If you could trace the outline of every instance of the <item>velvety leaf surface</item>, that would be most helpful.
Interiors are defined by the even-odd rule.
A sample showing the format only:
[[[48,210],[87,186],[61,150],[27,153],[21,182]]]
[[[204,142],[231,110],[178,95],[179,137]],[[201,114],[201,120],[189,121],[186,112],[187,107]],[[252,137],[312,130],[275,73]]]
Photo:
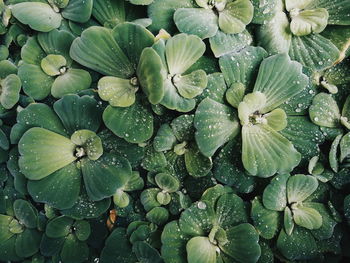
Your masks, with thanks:
[[[19,143],[19,152],[21,156],[19,160],[21,171],[27,178],[34,180],[39,180],[66,166],[77,159],[74,155],[75,145],[67,138],[55,133],[42,128],[32,128],[24,134]]]
[[[35,2],[23,2],[12,6],[11,9],[12,14],[22,23],[30,26],[32,29],[43,32],[48,32],[53,29],[58,28],[61,24],[62,18],[60,14],[55,12],[51,7],[51,6],[45,3]]]

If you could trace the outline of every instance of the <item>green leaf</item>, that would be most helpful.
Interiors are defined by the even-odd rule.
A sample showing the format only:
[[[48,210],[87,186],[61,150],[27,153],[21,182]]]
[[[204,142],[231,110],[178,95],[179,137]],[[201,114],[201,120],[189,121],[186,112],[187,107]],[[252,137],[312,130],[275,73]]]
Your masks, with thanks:
[[[330,94],[322,93],[318,93],[314,98],[312,104],[309,109],[309,114],[311,121],[317,125],[331,128],[338,127],[339,127],[340,117],[341,117],[340,112],[338,106],[336,102]]]
[[[142,262],[157,263],[161,263],[163,262],[162,258],[157,250],[151,246],[151,245],[144,241],[140,241],[142,242],[137,242],[133,244],[133,251],[136,255],[138,259]]]
[[[253,47],[249,46],[236,53],[233,53],[220,57],[219,61],[220,67],[225,79],[227,85],[231,87],[232,84],[237,83],[241,83],[250,90],[253,88],[258,71],[260,65],[264,58],[267,57],[267,52],[263,48],[259,47]]]
[[[323,8],[316,8],[318,9],[307,10],[303,10],[295,16],[292,16],[290,27],[292,33],[297,36],[303,36],[308,35],[312,33],[320,33],[326,28],[328,20],[328,15],[329,17],[327,10]]]
[[[64,57],[60,55],[56,55],[50,54],[41,60],[41,64],[40,64],[42,69],[47,75],[52,76],[56,76],[61,74],[60,70],[61,70],[62,67],[66,66],[67,62],[65,58]]]
[[[288,139],[288,140],[292,142],[297,151],[301,153],[303,163],[307,162],[314,156],[319,155],[319,145],[323,143],[326,138],[317,125],[313,124],[307,116],[288,116],[287,119],[288,125],[284,130],[280,131],[281,135]]]
[[[33,30],[44,32],[48,32],[56,28],[60,27],[62,19],[61,15],[53,10],[50,5],[45,3],[35,2],[25,2],[19,3],[11,6],[12,15],[22,23],[30,26]]]
[[[237,52],[241,50],[252,43],[252,37],[250,33],[246,30],[240,33],[236,34],[226,34],[223,32],[219,30],[214,36],[209,39],[210,46],[215,56],[216,57],[220,57],[224,55],[229,54],[232,52]]]
[[[87,260],[88,260],[89,253],[89,249],[86,243],[78,240],[73,234],[69,234],[66,239],[63,245],[60,255],[63,262],[72,263],[81,263]]]
[[[66,135],[66,131],[62,124],[62,123],[55,113],[48,105],[40,103],[32,103],[24,109],[18,113],[17,118],[17,123],[13,128],[11,132],[11,142],[14,143],[18,143],[18,142],[22,136],[29,128],[37,126],[54,132],[62,135]],[[20,132],[14,131],[16,126],[22,127]]]
[[[265,117],[267,121],[267,125],[269,125],[272,129],[276,131],[280,131],[286,128],[287,124],[287,116],[284,110],[279,108],[278,108],[266,114]]]
[[[150,188],[143,190],[140,196],[140,200],[144,208],[147,212],[154,208],[155,207],[157,207],[161,205],[158,201],[157,199],[157,195],[160,191],[160,189],[156,188]]]
[[[185,98],[190,99],[191,99],[201,94],[206,87],[208,82],[207,77],[207,76],[204,70],[196,70],[189,74],[181,76],[180,75],[178,79],[174,80],[173,80],[176,87],[180,95]]]
[[[22,80],[23,90],[27,95],[37,100],[41,100],[47,97],[50,93],[52,84],[54,83],[54,78],[50,76],[43,72],[40,66],[23,63],[18,70],[18,77]]]
[[[216,247],[211,243],[207,237],[201,237],[197,236],[199,237],[194,237],[187,242],[186,246],[187,254],[187,258],[189,263],[211,263],[216,262]]]
[[[224,194],[219,197],[217,202],[215,211],[217,216],[217,221],[218,225],[224,229],[227,229],[231,227],[247,221],[247,215],[245,207],[243,201],[240,197],[235,194]]]
[[[164,228],[161,235],[162,246],[161,249],[162,255],[165,261],[171,263],[187,263],[186,244],[188,240],[188,236],[182,232],[179,226],[177,221],[170,221]]]
[[[154,139],[153,144],[154,149],[159,152],[171,150],[177,141],[177,140],[169,124],[165,124],[161,125],[157,132],[157,134]]]
[[[65,95],[70,94],[75,94],[79,92],[90,88],[90,87],[92,80],[89,72],[85,71],[86,70],[70,68],[67,71],[56,78],[52,85],[51,91],[52,95],[56,98],[61,98]]]
[[[246,173],[243,167],[241,159],[241,151],[237,151],[237,148],[240,149],[242,145],[237,143],[237,140],[233,140],[226,144],[216,157],[214,160],[214,164],[213,171],[214,176],[218,181],[234,188],[240,193],[249,193],[253,191],[255,187],[256,183],[256,177],[250,176]]]
[[[241,83],[233,83],[227,91],[226,94],[226,99],[230,104],[232,106],[236,108],[239,106],[240,102],[242,102],[245,94],[246,87]]]
[[[118,107],[127,107],[131,105],[135,102],[135,94],[138,89],[138,87],[131,84],[131,80],[118,78],[114,77],[104,77],[99,80],[98,85],[98,93],[102,100],[108,101],[111,106]]]
[[[113,201],[115,205],[121,208],[127,207],[128,206],[130,202],[130,198],[129,195],[121,190],[117,190],[117,191],[113,196]]]
[[[70,50],[70,56],[76,61],[82,65],[85,66],[102,74],[122,78],[131,78],[135,72],[135,70],[127,57],[114,39],[111,30],[102,27],[92,26],[85,30],[82,35],[74,40]]]
[[[147,47],[151,47],[154,43],[154,37],[152,33],[142,26],[132,23],[122,23],[114,27],[112,31],[112,35],[118,45],[124,53],[128,58],[135,69],[136,69],[139,62],[142,51]]]
[[[286,54],[278,54],[280,55],[275,55],[264,60],[261,64],[256,82],[253,90],[263,92],[266,97],[267,104],[265,106],[262,110],[263,113],[269,112],[277,107],[281,104],[302,91],[308,84],[308,77],[302,73],[302,65],[296,62],[290,60],[289,56]]]
[[[311,230],[320,228],[322,225],[322,217],[318,211],[312,208],[301,205],[297,205],[293,211],[293,216],[294,222],[298,225],[306,228]]]
[[[75,145],[67,138],[45,129],[36,127],[30,129],[24,134],[19,143],[19,152],[21,156],[19,160],[19,165],[23,174],[30,180],[39,180],[66,166],[77,159],[74,155]]]
[[[168,221],[169,217],[169,213],[167,209],[163,207],[155,207],[146,214],[146,216],[147,220],[154,224],[161,225],[165,224]]]
[[[257,262],[261,254],[261,250],[259,244],[259,236],[257,232],[253,226],[247,223],[245,223],[231,228],[226,231],[229,242],[226,244],[220,247],[223,251],[235,260],[239,262]]]
[[[304,206],[312,208],[318,211],[318,212],[322,217],[322,225],[320,228],[312,230],[312,233],[315,238],[319,240],[323,240],[331,238],[332,236],[335,232],[335,227],[337,224],[337,222],[332,215],[331,212],[326,205],[319,203],[310,202],[306,202],[305,201]]]
[[[316,178],[312,176],[298,174],[289,178],[289,179],[287,183],[287,192],[288,202],[289,204],[301,202],[305,200],[308,197],[316,190],[318,186],[318,182]]]
[[[15,106],[19,100],[20,95],[19,94],[22,86],[20,78],[16,75],[15,74],[11,74],[1,81],[1,87],[0,102],[2,106],[6,109],[10,109]]]
[[[46,231],[45,232],[48,237],[53,238],[58,238],[67,236],[69,234],[74,221],[70,218],[65,216],[59,216],[49,221],[46,227]]]
[[[2,79],[6,78],[8,75],[12,74],[16,74],[17,72],[17,66],[9,60],[3,60],[1,61],[0,62],[0,71],[1,69],[0,78]]]
[[[74,132],[71,137],[71,141],[76,145],[81,146],[83,147],[80,148],[82,152],[76,152],[76,156],[78,157],[82,157],[86,154],[90,160],[97,160],[102,156],[103,152],[102,142],[100,138],[93,132],[89,130],[81,130]]]
[[[127,108],[119,108],[108,106],[105,110],[103,114],[103,119],[105,124],[113,133],[131,143],[140,143],[150,139],[153,133],[153,117],[151,112],[149,108],[137,100],[134,104]]]
[[[86,0],[82,1],[78,0],[69,0],[69,2],[67,6],[62,10],[62,16],[67,19],[76,22],[83,23],[87,22],[90,18],[92,11],[93,4],[93,0]]]
[[[178,90],[174,85],[170,79],[166,79],[164,83],[164,96],[161,101],[160,104],[171,110],[176,110],[180,112],[188,112],[194,109],[196,104],[194,99],[187,99],[181,96],[178,92]]]
[[[263,193],[263,200],[262,200],[265,207],[271,210],[279,211],[283,211],[285,208],[287,204],[287,181],[290,175],[288,174],[281,174],[276,176],[272,179],[270,183],[265,189]]]
[[[80,171],[73,162],[72,163],[44,178],[40,180],[34,181],[30,180],[27,185],[28,191],[33,198],[37,202],[42,202],[59,209],[65,209],[70,208],[77,202],[80,191],[81,179]]]
[[[86,241],[89,237],[91,233],[91,228],[89,222],[84,220],[79,220],[81,221],[76,221],[73,226],[75,230],[75,234],[78,240],[82,241]]]
[[[273,16],[275,13],[277,2],[273,0],[253,0],[251,1],[254,7],[254,16],[252,22],[252,23],[257,24],[264,24],[265,21],[269,21]]]
[[[312,259],[316,257],[318,253],[317,245],[315,240],[312,235],[308,230],[298,227],[296,227],[291,235],[287,235],[284,230],[281,231],[277,241],[277,249],[281,252],[283,256],[290,260],[307,260]]]
[[[185,160],[186,168],[189,174],[190,175],[194,177],[202,177],[207,175],[210,171],[212,167],[212,162],[211,158],[209,158],[203,155],[199,150],[197,145],[193,143],[189,146],[189,147],[185,153]]]
[[[341,138],[340,143],[340,160],[338,161],[342,162],[350,153],[350,133],[347,133]]]
[[[196,35],[202,39],[213,37],[217,33],[218,29],[218,18],[214,11],[210,9],[196,8],[180,8],[175,11],[174,16],[174,21],[176,25],[180,32],[189,34]]]
[[[160,188],[164,191],[168,193],[170,193],[174,192],[178,190],[180,186],[180,184],[179,180],[175,177],[165,173],[160,173],[155,176],[155,181]]]
[[[115,193],[117,189],[121,187],[126,183],[127,179],[131,174],[131,167],[129,162],[124,158],[120,156],[116,155],[108,154],[104,154],[101,158],[96,161],[82,159],[81,163],[81,167],[83,175],[85,187],[90,198],[95,201],[98,201],[111,196]]]
[[[16,218],[20,221],[19,222],[24,225],[28,228],[36,228],[37,224],[38,216],[38,214],[36,210],[30,203],[26,201],[21,199],[18,199],[14,202],[13,207]]]
[[[276,11],[274,17],[264,23],[258,28],[257,35],[258,41],[258,45],[262,47],[271,54],[284,53],[288,53],[291,45],[292,35],[290,31],[290,25],[289,20],[286,14],[281,11]]]
[[[166,74],[166,70],[163,64],[161,59],[155,50],[151,48],[146,48],[142,51],[139,64],[137,68],[137,72],[138,80],[140,84],[142,89],[147,96],[149,101],[153,104],[157,104],[163,99],[164,93],[164,89],[163,84]]]
[[[284,225],[284,229],[288,235],[291,235],[294,229],[294,222],[292,212],[290,208],[288,207],[286,207],[284,211],[284,216],[283,221]]]
[[[181,74],[185,72],[189,68],[204,54],[205,50],[205,45],[199,37],[193,35],[179,34],[167,40],[166,47],[166,56],[167,64],[169,69],[169,73],[173,76],[177,74]]]
[[[11,260],[18,261],[23,260],[23,258],[19,257],[16,252],[15,248],[16,236],[14,236],[9,239],[1,243],[0,248],[0,256],[2,260]]]
[[[145,155],[142,161],[141,166],[145,169],[149,171],[159,171],[159,169],[161,169],[167,166],[168,163],[164,153],[155,151],[154,147],[152,145],[146,148],[146,150]]]
[[[180,141],[180,142],[193,140],[194,133],[195,131],[193,125],[194,115],[192,115],[184,114],[172,120],[171,124],[170,125],[174,134],[178,141]]]
[[[194,125],[197,131],[195,136],[199,149],[204,156],[211,157],[216,151],[216,150],[238,134],[239,130],[239,124],[237,120],[237,116],[235,112],[230,108],[211,99],[205,99],[199,104],[195,114]]]
[[[259,235],[266,239],[272,239],[277,233],[279,229],[280,225],[280,215],[277,211],[273,211],[266,209],[258,198],[255,198],[252,202],[251,217],[254,223],[254,225],[259,233]]]
[[[329,40],[323,37],[319,34],[311,34],[303,37],[293,36],[292,39],[289,54],[292,59],[297,61],[313,70],[318,71],[332,66],[339,56],[339,51],[335,45]]]
[[[116,228],[106,240],[106,244],[103,249],[101,255],[101,263],[122,262],[129,263],[133,263],[137,261],[136,257],[132,251],[132,247],[129,241],[124,228]]]
[[[69,50],[73,41],[75,38],[73,34],[67,31],[63,30],[58,30],[54,29],[48,33],[38,33],[37,40],[40,45],[39,49],[40,48],[47,54],[53,54],[62,56],[66,59],[68,67],[72,65],[72,60],[69,55]],[[40,61],[34,62],[37,58],[32,59],[33,62],[29,61],[27,63],[33,64],[40,65]],[[38,47],[33,46],[36,52],[32,56],[38,52]],[[40,55],[38,58],[45,58]],[[28,52],[32,51],[30,49]],[[23,52],[22,55],[23,57]]]
[[[80,220],[85,219],[96,218],[105,213],[110,206],[111,202],[111,199],[104,199],[100,201],[97,202],[93,202],[88,196],[84,188],[82,186],[82,190],[80,195],[77,200],[72,207],[68,209],[62,210],[61,211],[62,214],[75,219]]]
[[[148,6],[148,15],[152,22],[150,29],[153,32],[157,32],[162,29],[163,29],[172,34],[176,32],[177,29],[173,21],[173,17],[175,12],[178,8],[191,8],[195,6],[191,0],[180,0],[176,1],[170,0],[154,0],[154,2]]]
[[[81,97],[77,95],[65,95],[64,97],[54,103],[53,107],[57,115],[58,115],[66,129],[69,134],[73,134],[77,130],[87,129],[91,131],[96,132],[100,126],[101,122],[101,114],[102,108],[97,101],[93,98],[89,96],[83,96]]]
[[[242,139],[243,143],[242,148],[242,159],[245,169],[252,175],[262,177],[268,177],[273,175],[276,173],[287,173],[291,171],[299,164],[301,157],[300,153],[296,151],[291,142],[281,135],[265,125],[255,125],[249,126],[245,125],[242,129]]]
[[[312,8],[319,7],[327,9],[327,10],[329,14],[329,19],[328,23],[330,24],[341,25],[349,25],[348,15],[350,10],[350,6],[348,1],[344,0],[337,0],[333,1],[325,0],[320,0],[312,2]]]
[[[343,135],[341,134],[339,134],[334,140],[331,145],[328,157],[329,158],[329,162],[330,166],[331,167],[333,171],[337,173],[339,169],[338,158],[338,147],[340,142]]]
[[[36,230],[32,229],[26,229],[21,233],[17,236],[15,244],[16,254],[21,257],[28,257],[32,256],[39,251],[39,248],[42,234]]]
[[[228,2],[223,11],[219,13],[219,27],[224,33],[231,34],[241,33],[245,28],[245,26],[249,24],[252,21],[253,17],[254,8],[250,0],[236,0],[238,1]]]
[[[6,241],[10,239],[14,234],[10,231],[10,224],[13,219],[13,217],[5,215],[0,214],[0,240],[2,245],[5,241]]]
[[[216,220],[214,211],[211,205],[206,201],[200,201],[193,204],[181,214],[179,221],[180,228],[185,234],[193,236],[202,236],[209,232],[213,226],[213,225]]]

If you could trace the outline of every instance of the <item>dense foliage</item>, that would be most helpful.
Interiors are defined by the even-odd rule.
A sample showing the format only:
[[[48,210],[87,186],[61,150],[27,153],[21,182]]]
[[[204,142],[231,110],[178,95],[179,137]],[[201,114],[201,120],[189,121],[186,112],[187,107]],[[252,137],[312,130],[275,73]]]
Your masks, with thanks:
[[[195,263],[350,262],[350,0],[0,0],[0,262],[65,263]]]

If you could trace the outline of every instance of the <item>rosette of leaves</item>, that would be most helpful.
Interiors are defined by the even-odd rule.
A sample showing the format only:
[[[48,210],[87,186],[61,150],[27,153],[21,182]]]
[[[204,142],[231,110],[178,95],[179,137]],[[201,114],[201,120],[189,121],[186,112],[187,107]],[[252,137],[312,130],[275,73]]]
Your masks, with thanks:
[[[131,166],[127,160],[119,155],[104,152],[100,137],[96,134],[101,124],[101,108],[99,103],[90,96],[67,95],[55,102],[52,109],[45,104],[37,103],[31,104],[20,112],[17,117],[17,124],[12,128],[11,140],[18,143],[20,172],[29,180],[27,187],[30,194],[36,202],[43,202],[59,209],[69,209],[77,202],[83,184],[90,200],[97,202],[108,202],[107,198],[116,193],[117,189],[124,185],[123,174],[126,173],[131,176]]]
[[[108,28],[113,28],[117,25],[121,23],[127,22],[132,22],[147,27],[152,23],[151,19],[147,18],[143,18],[144,15],[142,11],[135,7],[134,5],[147,5],[154,1],[152,0],[132,0],[128,1],[122,0],[95,0],[93,4],[92,16],[102,25]]]
[[[53,0],[31,1],[21,0],[17,1],[15,0],[13,5],[9,6],[14,17],[23,24],[27,25],[34,30],[41,32],[48,32],[61,26],[62,22],[66,19],[74,22],[83,23],[87,22],[90,18],[92,12],[93,0]]]
[[[91,27],[84,31],[81,37],[76,39],[73,43],[70,52],[71,57],[79,63],[100,73],[107,76],[100,79],[98,83],[98,93],[103,100],[108,101],[110,105],[104,111],[103,118],[106,125],[113,133],[131,143],[139,143],[147,140],[153,135],[153,116],[149,106],[141,98],[137,98],[136,92],[141,88],[147,96],[149,101],[154,104],[159,103],[163,96],[164,90],[162,85],[163,75],[163,68],[161,60],[153,49],[148,49],[147,55],[142,55],[145,48],[153,45],[154,41],[154,37],[148,30],[141,26],[131,23],[121,23],[112,30],[100,27]]]
[[[11,11],[10,9],[3,0],[0,0],[0,35],[2,35],[6,33],[7,32],[7,28],[9,24],[9,21],[11,17]]]
[[[142,190],[144,186],[144,182],[140,175],[138,171],[132,171],[130,165],[130,170],[126,173],[120,174],[120,180],[124,182],[120,186],[116,191],[116,192],[113,196],[113,200],[115,205],[119,207],[123,208],[129,205],[130,201],[130,197],[131,198],[127,192],[129,192],[137,190]]]
[[[176,26],[180,32],[190,34],[196,35],[203,39],[209,38],[212,51],[216,57],[232,52],[238,51],[252,42],[252,37],[245,28],[252,21],[254,8],[250,0],[198,0],[194,1],[188,0],[175,1],[167,0],[163,1],[157,0],[149,6],[148,11],[149,15],[152,20],[151,31],[157,31],[164,29],[171,33],[175,33]]]
[[[164,94],[160,104],[171,110],[175,110],[181,112],[188,112],[194,109],[196,105],[195,98],[200,95],[207,86],[208,79],[205,71],[192,66],[201,58],[205,51],[206,47],[203,41],[198,37],[194,35],[188,35],[183,33],[174,36],[166,40],[161,39],[153,45],[153,50],[157,52],[158,59],[162,60],[162,72],[166,72],[163,76],[162,83],[157,85],[157,89],[164,88]],[[150,49],[146,49],[143,53],[145,58]]]
[[[275,9],[274,7],[275,15],[258,29],[258,35],[259,43],[271,53],[289,53],[292,59],[298,61],[313,70],[322,70],[332,65],[339,57],[339,50],[330,40],[320,35],[327,25],[349,25],[348,13],[350,12],[350,5],[348,1],[340,0],[333,1],[327,0],[318,1],[314,0],[304,0],[300,1],[286,0],[278,0]]]
[[[41,33],[28,39],[28,40],[21,50],[21,57],[23,61],[19,67],[18,71],[18,75],[22,81],[24,92],[36,100],[42,100],[51,94],[56,98],[60,98],[66,94],[75,93],[90,88],[91,80],[90,74],[86,71],[77,67],[73,62],[69,55],[69,49],[74,39],[73,35],[66,31],[55,29],[48,33]]]
[[[159,173],[155,175],[154,180],[156,187],[146,189],[141,193],[140,198],[142,204],[144,208],[147,212],[146,217],[150,222],[160,225],[165,224],[168,220],[169,216],[169,212],[164,206],[168,205],[172,200],[172,194],[176,192],[180,189],[180,181],[174,176],[170,174],[166,173]]]
[[[27,201],[20,199],[16,199],[13,204],[13,213],[11,212],[7,214],[0,214],[0,260],[5,261],[19,261],[32,256],[38,252],[42,235],[39,229],[39,224],[38,213],[35,207]]]
[[[157,250],[159,242],[159,237],[160,233],[155,225],[142,221],[134,221],[126,228],[117,227],[107,239],[101,254],[101,263],[116,263],[121,262],[130,263],[139,262],[143,263],[152,262],[159,263],[163,262],[162,258]]]
[[[16,105],[19,100],[21,87],[21,81],[17,74],[17,67],[11,61],[7,60],[2,60],[0,63],[0,107],[8,110],[12,108]]]
[[[318,253],[317,244],[318,240],[323,240],[331,238],[334,228],[337,223],[331,214],[327,206],[321,203],[313,196],[319,184],[317,179],[310,175],[305,175],[299,174],[291,176],[288,174],[280,174],[273,178],[270,183],[265,189],[263,193],[262,200],[255,198],[252,202],[251,216],[262,238],[271,239],[280,231],[277,242],[277,247],[284,257],[290,260],[306,260],[316,257]]]
[[[177,158],[183,158],[188,174],[195,177],[199,177],[206,176],[210,171],[212,167],[212,163],[211,158],[206,157],[201,154],[197,146],[194,141],[194,134],[195,132],[193,124],[194,115],[181,115],[173,120],[170,124],[163,124],[159,129],[154,139],[153,144],[154,149],[159,152],[172,151],[176,154]]]
[[[87,261],[89,257],[89,248],[87,244],[87,241],[91,233],[91,227],[88,221],[82,220],[74,220],[71,218],[62,215],[54,218],[50,219],[46,226],[45,233],[41,241],[40,246],[40,250],[42,254],[47,257],[56,257],[65,262],[78,263]]]
[[[232,192],[230,188],[226,188],[221,185],[207,189],[200,200],[192,205],[182,213],[179,220],[168,223],[165,227],[162,234],[162,246],[161,253],[165,262],[211,263],[220,262],[257,262],[261,254],[261,250],[258,242],[259,236],[254,227],[247,222],[248,220],[246,209],[242,199]]]
[[[228,87],[225,96],[229,106],[220,103],[208,97],[201,102],[196,111],[194,122],[197,131],[195,136],[199,149],[203,155],[209,157],[213,155],[219,147],[230,141],[241,131],[242,145],[242,161],[245,169],[252,175],[262,177],[268,177],[277,173],[289,172],[297,166],[301,159],[301,155],[287,138],[288,134],[284,136],[280,133],[288,126],[288,119],[283,104],[306,89],[309,79],[302,71],[302,67],[299,63],[290,60],[288,54],[279,54],[264,59],[266,52],[260,48],[247,48],[239,54],[221,58],[220,62]],[[300,125],[297,121],[294,128]]]
[[[325,93],[318,93],[314,98],[309,110],[310,119],[317,125],[321,126],[322,128],[326,128],[328,132],[335,131],[335,137],[330,149],[329,156],[329,163],[333,171],[338,172],[339,169],[343,167],[347,167],[349,152],[350,152],[349,139],[350,133],[347,132],[350,128],[349,120],[350,116],[350,97],[347,97],[341,112],[338,106],[338,102],[333,98],[333,95]]]

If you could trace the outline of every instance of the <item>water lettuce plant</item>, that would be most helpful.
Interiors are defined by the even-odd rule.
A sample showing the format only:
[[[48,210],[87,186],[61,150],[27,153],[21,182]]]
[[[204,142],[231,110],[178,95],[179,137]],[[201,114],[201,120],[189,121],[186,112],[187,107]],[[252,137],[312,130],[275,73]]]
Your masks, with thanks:
[[[199,263],[350,262],[349,244],[350,236],[350,120],[350,0],[0,0],[0,262],[80,263]]]
[[[278,132],[283,130],[288,124],[286,112],[278,106],[299,93],[306,87],[308,81],[307,76],[302,73],[302,67],[299,63],[291,61],[287,54],[276,55],[263,59],[265,50],[255,49],[255,55],[258,61],[249,62],[240,69],[228,69],[230,76],[238,82],[232,83],[226,93],[226,98],[230,106],[226,106],[211,99],[207,98],[200,103],[197,109],[194,122],[197,130],[196,135],[196,140],[201,153],[208,157],[212,156],[218,148],[235,137],[241,130],[242,140],[242,161],[246,170],[252,175],[264,177],[273,176],[276,172],[283,173],[291,171],[300,161],[300,154],[288,140]],[[249,67],[252,63],[255,67],[262,59],[254,85],[254,80],[245,78],[250,72]],[[245,94],[249,88],[248,84],[254,87],[251,93]],[[243,71],[243,77],[238,75],[238,80],[235,74]]]

